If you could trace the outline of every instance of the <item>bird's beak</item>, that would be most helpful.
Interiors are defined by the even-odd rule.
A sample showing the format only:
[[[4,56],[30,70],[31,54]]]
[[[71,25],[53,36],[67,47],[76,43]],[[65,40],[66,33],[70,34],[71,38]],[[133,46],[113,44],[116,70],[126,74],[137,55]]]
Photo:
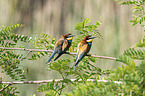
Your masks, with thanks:
[[[93,37],[89,37],[89,41],[88,39],[87,42],[92,42],[94,38],[98,37],[96,36],[91,36]]]
[[[74,37],[76,35],[69,35],[70,37]]]
[[[98,36],[91,36],[93,37],[89,37],[89,39],[93,39],[97,37]]]

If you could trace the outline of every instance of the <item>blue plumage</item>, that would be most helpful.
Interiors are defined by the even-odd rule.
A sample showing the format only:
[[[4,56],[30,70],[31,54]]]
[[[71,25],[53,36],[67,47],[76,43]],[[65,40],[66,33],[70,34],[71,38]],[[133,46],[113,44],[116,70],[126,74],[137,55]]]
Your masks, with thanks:
[[[46,63],[50,62],[51,60],[57,52],[58,51],[53,51],[53,52],[49,58]]]

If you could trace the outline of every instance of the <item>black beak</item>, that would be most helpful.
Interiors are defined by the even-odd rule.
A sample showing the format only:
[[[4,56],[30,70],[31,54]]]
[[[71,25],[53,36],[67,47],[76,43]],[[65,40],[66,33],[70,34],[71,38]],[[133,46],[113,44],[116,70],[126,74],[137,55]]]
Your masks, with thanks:
[[[76,35],[69,35],[70,37],[74,37]]]
[[[91,36],[93,37],[89,37],[89,39],[93,39],[97,37],[98,36]]]

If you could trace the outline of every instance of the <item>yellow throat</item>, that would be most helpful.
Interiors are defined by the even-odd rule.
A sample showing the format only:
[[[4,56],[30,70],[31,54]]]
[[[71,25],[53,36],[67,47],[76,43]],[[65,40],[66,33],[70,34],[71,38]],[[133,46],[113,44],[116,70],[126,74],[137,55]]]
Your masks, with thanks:
[[[72,40],[74,38],[72,37],[68,38],[66,39],[68,40]]]
[[[87,42],[92,42],[93,40],[94,39],[91,39],[87,40]]]

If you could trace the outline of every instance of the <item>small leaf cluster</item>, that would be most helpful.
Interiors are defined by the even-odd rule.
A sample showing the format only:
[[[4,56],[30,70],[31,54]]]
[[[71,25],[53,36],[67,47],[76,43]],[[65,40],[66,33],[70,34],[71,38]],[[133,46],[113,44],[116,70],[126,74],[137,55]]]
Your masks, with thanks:
[[[121,85],[119,85],[113,82],[98,82],[96,78],[96,81],[92,82],[87,82],[87,81],[83,83],[79,83],[72,92],[69,93],[65,92],[64,92],[62,96],[127,96],[122,93],[125,93],[121,90],[125,88]]]
[[[43,83],[41,86],[39,86],[39,88],[37,89],[38,92],[48,91],[48,92],[45,92],[45,96],[56,96],[56,95],[61,95],[62,89],[66,87],[63,84],[66,81],[68,82],[68,80],[65,80],[65,79],[61,81],[57,81],[56,83],[54,79],[52,82],[49,82],[48,83],[44,85]],[[62,84],[61,84],[62,83]]]
[[[102,20],[101,22],[96,22],[96,24],[92,24],[86,25],[91,22],[90,18],[86,18],[83,22],[80,22],[76,24],[75,29],[75,30],[80,31],[80,34],[89,35],[97,35],[98,31],[97,29],[99,25],[100,26],[102,24]],[[100,36],[101,36],[101,35],[100,34]]]
[[[35,39],[34,37],[33,43],[35,47],[35,48],[44,49],[53,49],[55,44],[56,43],[55,38],[51,38],[48,34],[40,33],[42,34],[36,34]]]
[[[20,93],[17,89],[17,87],[8,87],[8,88],[1,92],[0,91],[0,96],[18,96],[16,95]],[[5,84],[1,84],[0,87],[0,89],[4,88],[6,85]]]
[[[24,74],[23,75],[23,70],[21,68],[20,69],[18,65],[20,64],[19,58],[20,59],[21,59],[23,55],[17,55],[13,53],[15,52],[7,51],[6,52],[0,51],[0,52],[4,52],[1,54],[0,55],[0,59],[1,57],[0,64],[1,68],[3,69],[1,73],[2,73],[6,72],[6,75],[8,75],[13,79],[17,80],[21,79],[19,80],[24,80],[26,78]]]
[[[133,59],[144,60],[145,60],[145,50],[143,49],[136,49],[136,50],[133,48],[128,49],[130,50],[125,50],[124,53],[124,55],[126,55]]]
[[[32,39],[32,43],[33,43],[35,48],[40,49],[49,49],[53,50],[54,48],[54,46],[56,42],[55,38],[51,38],[48,34],[47,34],[42,33],[38,35],[37,33],[35,37],[33,41]],[[48,52],[45,51],[43,52],[38,51],[38,52],[33,53],[30,58],[27,59],[30,60],[37,60],[37,59],[45,56],[48,55]]]
[[[136,44],[136,47],[145,47],[145,35],[144,38],[138,41],[140,42]]]
[[[134,24],[132,24],[133,26],[137,24],[142,24],[145,20],[145,11],[144,10],[145,0],[127,0],[129,1],[115,0],[118,1],[123,1],[119,4],[122,5],[132,5],[132,9],[131,7],[133,15],[133,19],[129,21],[132,23]],[[142,25],[143,27],[145,26],[143,25]]]
[[[49,54],[47,53],[49,52],[45,52],[47,51],[42,52],[39,51],[34,53],[31,55],[32,56],[27,59],[29,60],[33,60],[31,61],[36,60],[37,60],[37,59],[42,57],[43,55],[43,57]]]
[[[80,22],[76,24],[75,28],[76,32],[77,30],[80,35],[76,36],[75,39],[74,41],[73,39],[73,42],[72,47],[75,48],[76,48],[79,42],[82,41],[83,38],[87,35],[97,36],[97,38],[103,38],[103,37],[99,31],[98,28],[102,23],[102,21],[98,22],[97,22],[94,24],[88,24],[91,22],[90,18],[86,18],[83,22]],[[74,49],[75,51],[77,50],[75,49]]]
[[[21,27],[23,27],[23,25],[21,24],[16,24],[14,25],[15,24],[12,25],[7,27],[3,27],[0,31],[0,38],[1,36],[0,41],[0,46],[5,47],[14,47],[14,44],[15,46],[18,41],[26,42],[26,43],[31,41],[31,37],[29,38],[28,36],[20,35],[12,33],[12,31],[13,31]]]
[[[0,96],[18,96],[16,95],[20,93],[17,89],[17,87],[9,87],[4,90],[0,92]],[[7,86],[4,84],[0,84],[0,88],[1,89]],[[0,76],[0,83],[1,83],[2,78]]]

